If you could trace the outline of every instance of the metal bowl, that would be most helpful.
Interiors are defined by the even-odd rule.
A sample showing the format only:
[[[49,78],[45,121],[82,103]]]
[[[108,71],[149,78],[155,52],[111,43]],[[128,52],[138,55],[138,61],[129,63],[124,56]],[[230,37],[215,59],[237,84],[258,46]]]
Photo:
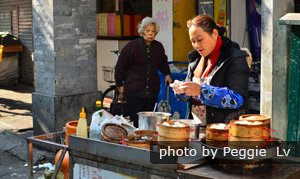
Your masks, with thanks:
[[[157,125],[158,124],[161,122],[168,120],[170,120],[169,119],[171,115],[170,113],[161,112],[157,112],[148,111],[144,112],[140,112],[138,113],[139,119],[139,130],[149,130],[156,131],[158,130]]]

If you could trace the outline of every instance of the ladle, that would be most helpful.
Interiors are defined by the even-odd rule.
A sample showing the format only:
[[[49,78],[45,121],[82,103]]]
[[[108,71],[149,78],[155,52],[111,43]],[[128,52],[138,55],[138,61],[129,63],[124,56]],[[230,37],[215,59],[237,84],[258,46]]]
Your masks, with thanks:
[[[155,103],[155,104],[152,115],[154,116],[157,106],[157,103]]]

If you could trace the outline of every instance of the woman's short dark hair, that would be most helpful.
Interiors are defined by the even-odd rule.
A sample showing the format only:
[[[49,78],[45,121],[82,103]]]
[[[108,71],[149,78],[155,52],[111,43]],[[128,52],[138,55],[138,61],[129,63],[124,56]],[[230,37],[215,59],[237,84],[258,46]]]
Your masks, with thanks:
[[[203,15],[198,15],[192,19],[188,20],[187,23],[187,27],[190,28],[192,26],[199,27],[203,29],[206,32],[212,35],[213,29],[217,29],[220,36],[223,36],[226,31],[226,28],[220,25],[216,24],[214,20],[210,16],[206,14],[201,14]]]

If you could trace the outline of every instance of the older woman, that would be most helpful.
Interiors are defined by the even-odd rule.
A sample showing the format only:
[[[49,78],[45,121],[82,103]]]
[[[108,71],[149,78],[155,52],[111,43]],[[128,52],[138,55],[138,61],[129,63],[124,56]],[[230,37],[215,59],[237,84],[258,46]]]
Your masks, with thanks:
[[[134,126],[138,128],[138,117],[137,113],[143,111],[152,111],[155,105],[160,88],[160,81],[158,73],[159,69],[165,76],[165,83],[171,83],[170,70],[164,48],[162,44],[154,39],[159,31],[159,25],[157,24],[155,19],[149,17],[145,17],[138,26],[138,32],[141,37],[131,41],[122,49],[115,70],[115,78],[120,94],[125,93],[127,99],[127,103],[129,107],[129,113],[130,119],[134,122]]]
[[[239,115],[244,114],[247,108],[248,90],[248,79],[250,71],[245,58],[245,53],[242,52],[238,44],[223,36],[226,28],[218,26],[210,16],[206,15],[199,15],[187,22],[189,35],[194,51],[189,55],[194,57],[193,61],[189,64],[189,71],[185,82],[175,81],[171,86],[180,99],[189,100],[192,105],[191,109],[193,116],[198,117],[209,124],[211,123],[228,122],[233,119],[238,119]]]

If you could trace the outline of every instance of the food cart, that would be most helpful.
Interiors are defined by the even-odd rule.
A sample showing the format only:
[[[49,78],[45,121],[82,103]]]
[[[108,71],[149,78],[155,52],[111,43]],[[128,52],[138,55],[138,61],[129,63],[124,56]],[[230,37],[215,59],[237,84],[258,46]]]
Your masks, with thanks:
[[[79,137],[74,134],[69,134],[69,146],[60,144],[63,140],[61,135],[55,133],[32,137],[28,138],[29,148],[30,174],[32,174],[32,145],[36,145],[58,149],[64,149],[56,168],[56,173],[67,150],[69,154],[69,174],[70,178],[134,178],[242,178],[252,178],[256,177],[273,178],[286,178],[300,175],[300,162],[297,158],[286,155],[289,151],[284,149],[284,142],[275,138],[267,147],[265,141],[259,142],[260,147],[246,149],[234,146],[228,147],[228,144],[224,145],[224,140],[220,143],[210,142],[205,138],[190,140],[184,148],[190,151],[193,150],[198,151],[195,156],[188,153],[183,155],[178,153],[174,156],[170,156],[161,160],[161,151],[166,149],[161,147],[159,141],[151,143],[151,149],[128,146],[123,143],[118,143],[102,140]],[[169,131],[159,125],[158,136],[160,136],[160,130]],[[239,145],[249,146],[249,142],[244,143],[238,141]],[[170,142],[167,145],[174,146],[174,143]],[[252,150],[251,156],[247,149]],[[177,147],[176,151],[182,149]],[[203,151],[212,151],[207,153]],[[243,154],[245,157],[241,158]]]
[[[258,177],[273,178],[287,178],[291,176],[299,176],[300,172],[300,163],[294,161],[290,158],[273,158],[271,162],[272,167],[267,171],[262,173],[256,172],[246,175],[242,173],[231,173],[232,171],[225,172],[212,167],[210,157],[197,157],[192,164],[177,163],[171,164],[152,164],[151,161],[150,151],[134,147],[117,144],[78,137],[71,134],[70,139],[69,151],[70,157],[70,174],[71,178],[78,178],[79,168],[85,168],[86,171],[88,167],[96,168],[99,171],[110,171],[110,176],[116,179],[118,175],[124,178],[241,178],[239,177],[248,178]],[[85,169],[81,169],[81,174],[83,171]],[[177,162],[181,162],[179,158]],[[74,177],[74,173],[76,173],[76,177]]]

